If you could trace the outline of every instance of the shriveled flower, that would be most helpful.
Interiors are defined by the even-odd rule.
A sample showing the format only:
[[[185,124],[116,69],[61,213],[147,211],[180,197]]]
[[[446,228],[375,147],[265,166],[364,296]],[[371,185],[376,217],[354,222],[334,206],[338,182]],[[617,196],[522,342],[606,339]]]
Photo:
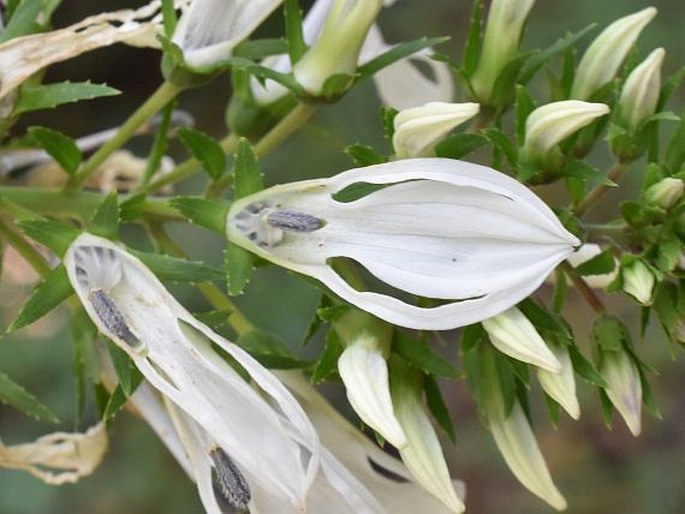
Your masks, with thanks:
[[[636,13],[620,18],[608,26],[593,42],[586,51],[578,65],[571,91],[571,98],[582,100],[587,100],[602,87],[614,79],[627,54],[633,46],[644,27],[653,19],[657,12],[657,8],[649,7]]]
[[[657,48],[645,60],[635,67],[626,80],[620,95],[619,103],[621,118],[631,128],[637,128],[655,113],[661,90],[661,68],[665,55],[664,48]]]
[[[182,49],[185,63],[191,67],[209,66],[230,56],[233,48],[252,33],[275,9],[281,5],[283,0],[192,0],[189,7],[182,15],[171,39]]]
[[[280,185],[241,199],[233,204],[227,217],[227,237],[234,243],[274,263],[318,279],[342,299],[393,324],[420,329],[448,329],[469,324],[499,314],[533,292],[555,266],[570,254],[580,242],[564,228],[546,204],[519,182],[489,168],[456,160],[434,159],[410,159],[350,170],[331,178],[311,180]],[[394,287],[416,295],[454,301],[436,307],[426,308],[411,305],[388,295],[354,289],[327,264],[330,258],[340,256],[354,259],[381,280]],[[335,200],[335,194],[359,182],[386,186],[356,200],[347,202]]]
[[[453,129],[478,114],[480,105],[476,103],[460,103],[430,102],[424,105],[400,111],[394,118],[394,125],[393,146],[398,158],[423,157],[434,156],[435,146]]]
[[[630,431],[635,437],[641,433],[642,386],[638,369],[631,356],[625,350],[605,350],[601,352],[598,368],[600,373],[607,383],[605,391],[611,402],[624,420]]]
[[[149,382],[190,416],[207,432],[209,438],[261,487],[268,489],[285,503],[303,507],[310,486],[318,470],[320,450],[316,433],[299,405],[282,384],[248,354],[194,319],[171,295],[151,272],[136,258],[109,241],[89,234],[81,234],[68,248],[64,261],[70,281],[85,309],[99,330],[126,351]],[[247,382],[213,349],[214,344],[230,355],[252,378],[254,387]]]

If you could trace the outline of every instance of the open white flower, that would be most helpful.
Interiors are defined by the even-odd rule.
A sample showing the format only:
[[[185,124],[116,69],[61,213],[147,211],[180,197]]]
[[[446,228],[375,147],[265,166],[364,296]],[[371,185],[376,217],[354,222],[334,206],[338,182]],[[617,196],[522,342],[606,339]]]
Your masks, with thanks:
[[[234,243],[276,264],[316,278],[344,300],[393,324],[418,329],[449,329],[473,323],[500,313],[532,293],[556,265],[567,257],[580,242],[565,229],[546,204],[519,182],[490,168],[457,160],[432,158],[428,159],[409,159],[351,170],[333,177],[280,185],[241,199],[233,204],[227,217],[227,237]],[[420,296],[453,301],[433,308],[418,307],[387,295],[354,289],[329,266],[328,259],[340,256],[354,259],[382,281],[398,289]],[[334,195],[352,184],[377,184],[385,187],[356,200],[348,202],[336,201]]]
[[[187,10],[183,13],[175,30],[172,39],[183,51],[185,62],[192,67],[207,66],[230,56],[232,49],[251,34],[278,6],[282,4],[282,0],[192,0]]]
[[[139,260],[107,240],[88,234],[82,234],[69,247],[64,260],[69,278],[80,300],[98,329],[126,351],[149,382],[190,416],[207,432],[208,438],[233,459],[239,468],[254,477],[256,486],[264,487],[298,507],[304,505],[308,490],[318,470],[320,450],[316,433],[300,406],[280,382],[248,354],[194,319],[171,295],[154,275]],[[252,377],[255,386],[248,384],[213,348],[214,344],[227,353]]]

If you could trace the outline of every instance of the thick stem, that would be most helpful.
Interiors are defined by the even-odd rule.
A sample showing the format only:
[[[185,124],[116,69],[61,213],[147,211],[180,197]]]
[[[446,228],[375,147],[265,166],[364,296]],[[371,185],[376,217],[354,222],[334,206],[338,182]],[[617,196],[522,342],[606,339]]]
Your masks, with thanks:
[[[585,198],[578,203],[573,210],[577,217],[581,217],[591,209],[608,190],[613,188],[609,185],[603,184],[596,187],[587,194]],[[629,167],[629,163],[622,163],[620,162],[615,164],[607,174],[607,178],[613,182],[616,182]]]
[[[66,189],[70,191],[78,190],[89,176],[116,150],[135,134],[138,128],[178,95],[182,88],[169,82],[164,82],[128,119],[119,129],[115,136],[98,149],[80,168],[67,184]]]
[[[597,296],[593,290],[568,262],[562,262],[560,265],[564,272],[569,278],[580,295],[597,314],[605,314],[606,309],[601,300]]]

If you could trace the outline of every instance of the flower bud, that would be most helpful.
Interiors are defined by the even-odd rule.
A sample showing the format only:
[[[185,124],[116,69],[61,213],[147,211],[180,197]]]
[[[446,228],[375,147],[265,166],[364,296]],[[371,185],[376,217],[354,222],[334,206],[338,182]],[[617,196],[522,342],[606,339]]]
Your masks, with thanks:
[[[433,156],[435,147],[449,132],[462,123],[475,116],[479,111],[479,105],[475,103],[459,103],[431,102],[422,106],[406,109],[398,113],[394,119],[394,127],[393,146],[398,158],[425,157]]]
[[[327,79],[337,74],[347,74],[351,75],[355,73],[362,46],[369,30],[383,4],[381,0],[335,0],[335,4],[331,8],[325,23],[318,38],[307,52],[295,65],[293,71],[296,80],[303,86],[305,90],[314,95],[320,94]]]
[[[641,417],[642,387],[638,369],[630,355],[626,351],[604,350],[600,356],[599,371],[607,383],[605,391],[611,402],[623,418],[632,434],[637,437],[641,431]]]
[[[578,66],[571,91],[571,98],[582,100],[587,100],[602,87],[615,77],[625,57],[632,47],[643,29],[657,13],[656,7],[648,7],[636,13],[620,18],[606,28],[593,42],[583,56]]]
[[[553,373],[559,373],[562,369],[562,365],[550,350],[533,325],[518,308],[513,307],[500,314],[482,321],[482,325],[487,332],[493,345],[501,352],[515,359],[532,364]]]
[[[493,0],[489,11],[482,52],[478,67],[472,78],[471,83],[476,96],[481,102],[486,103],[490,100],[494,86],[501,72],[508,62],[516,55],[524,23],[536,0]]]
[[[682,179],[671,177],[667,177],[654,184],[647,189],[645,193],[645,199],[647,203],[668,210],[675,206],[682,197],[685,190],[685,184]]]
[[[563,347],[555,345],[550,345],[550,349],[561,365],[561,373],[553,373],[541,368],[537,368],[537,373],[538,379],[545,393],[557,402],[573,419],[577,420],[580,416],[580,408],[576,393],[576,388],[573,367],[568,350]]]
[[[651,305],[655,283],[656,280],[654,274],[646,264],[641,260],[635,260],[633,263],[622,266],[621,270],[623,282],[623,290],[627,293],[635,298],[639,302],[644,305]]]
[[[607,105],[599,103],[592,103],[574,100],[567,100],[547,104],[535,109],[528,117],[526,121],[526,133],[524,145],[524,152],[529,156],[535,158],[542,158],[563,140],[575,132],[586,126],[596,119],[609,113],[610,109]]]
[[[630,73],[623,87],[619,101],[621,120],[632,129],[637,128],[655,113],[661,89],[661,68],[665,54],[664,48],[659,48],[654,51]]]

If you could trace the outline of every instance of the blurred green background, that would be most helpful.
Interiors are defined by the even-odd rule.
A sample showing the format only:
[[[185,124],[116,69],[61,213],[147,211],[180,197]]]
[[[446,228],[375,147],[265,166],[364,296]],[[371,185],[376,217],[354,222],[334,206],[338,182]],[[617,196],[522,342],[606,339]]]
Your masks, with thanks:
[[[611,431],[604,426],[596,394],[583,383],[579,384],[583,414],[579,423],[563,417],[556,430],[547,422],[539,391],[533,391],[537,436],[556,482],[569,501],[569,513],[606,514],[616,513],[677,514],[685,511],[685,408],[680,400],[685,384],[681,355],[672,360],[659,327],[654,327],[638,345],[641,353],[662,372],[652,380],[663,421],[644,415],[643,435],[635,440],[617,418]],[[24,473],[0,469],[0,514],[144,513],[189,514],[203,511],[194,488],[147,426],[127,413],[120,413],[110,426],[110,449],[99,470],[75,486],[49,487]],[[35,422],[0,404],[0,436],[6,444],[24,442],[55,429],[72,430],[75,409],[70,337],[61,311],[37,326],[0,338],[0,369],[27,387],[59,414],[62,421],[56,428]],[[118,124],[160,83],[158,52],[117,46],[96,51],[51,68],[44,81],[85,80],[104,82],[123,91],[121,96],[61,107],[57,111],[27,115],[16,128],[17,135],[33,123],[49,126],[77,137]],[[321,108],[311,124],[262,161],[268,183],[332,174],[352,166],[342,149],[350,143],[364,142],[386,151],[377,114],[379,105],[370,82],[356,88],[336,105]],[[552,512],[547,506],[527,492],[509,473],[488,432],[480,425],[465,382],[442,384],[459,434],[456,447],[444,441],[453,476],[467,481],[469,512],[523,514]],[[258,326],[275,333],[294,346],[299,343],[319,298],[316,289],[278,269],[262,269],[257,273],[246,295],[238,300]],[[465,36],[471,2],[464,0],[433,0],[425,2],[401,2],[383,12],[380,22],[388,43],[426,35],[450,35],[453,39],[439,50],[457,57]],[[540,0],[532,11],[523,47],[530,49],[549,45],[568,30],[577,30],[594,21],[602,27],[614,19],[650,5],[641,1]],[[638,44],[642,56],[659,45],[667,49],[665,73],[671,73],[685,62],[685,17],[680,0],[659,0],[650,3],[659,9],[659,16],[646,28]],[[225,134],[223,119],[231,81],[222,76],[207,87],[184,94],[179,107],[193,113],[198,128],[219,137]],[[172,234],[193,256],[218,265],[222,242],[198,228],[173,227]],[[139,5],[141,1],[65,0],[55,15],[54,26],[64,26],[95,12]],[[0,284],[0,327],[8,326],[31,287],[8,284],[6,276]],[[581,341],[593,316],[587,306],[571,303],[572,321]],[[637,309],[617,295],[607,298],[612,311],[626,317],[635,326]],[[639,179],[639,163],[627,178],[627,187],[607,197],[612,204]],[[186,289],[176,289],[192,311],[207,307]],[[272,35],[280,33],[280,13],[275,14],[259,33]],[[685,98],[682,87],[669,106],[677,112],[682,110]],[[454,354],[456,335],[447,333],[444,351]],[[144,153],[150,140],[136,140],[130,147]],[[183,191],[197,191],[199,181],[183,184]],[[176,158],[184,158],[181,149],[173,146]],[[596,163],[601,166],[606,156],[600,155]]]

